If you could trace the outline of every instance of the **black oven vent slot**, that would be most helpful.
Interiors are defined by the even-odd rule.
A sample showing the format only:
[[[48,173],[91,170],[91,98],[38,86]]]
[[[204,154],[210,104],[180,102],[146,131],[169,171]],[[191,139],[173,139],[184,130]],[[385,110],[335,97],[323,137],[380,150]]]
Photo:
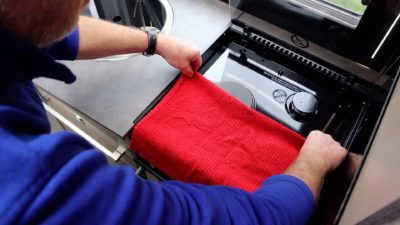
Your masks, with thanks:
[[[353,83],[348,80],[348,78],[316,62],[297,53],[283,46],[254,33],[249,34],[250,40],[262,45],[276,53],[287,58],[308,69],[324,76],[328,78],[347,85],[351,85]]]

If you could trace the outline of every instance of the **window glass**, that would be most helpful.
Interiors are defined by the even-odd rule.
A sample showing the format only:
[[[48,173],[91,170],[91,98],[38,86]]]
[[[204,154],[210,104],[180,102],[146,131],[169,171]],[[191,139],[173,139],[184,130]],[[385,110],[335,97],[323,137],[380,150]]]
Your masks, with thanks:
[[[322,1],[330,3],[348,11],[352,12],[359,15],[363,15],[363,14],[365,11],[367,6],[363,5],[361,0],[322,0]]]

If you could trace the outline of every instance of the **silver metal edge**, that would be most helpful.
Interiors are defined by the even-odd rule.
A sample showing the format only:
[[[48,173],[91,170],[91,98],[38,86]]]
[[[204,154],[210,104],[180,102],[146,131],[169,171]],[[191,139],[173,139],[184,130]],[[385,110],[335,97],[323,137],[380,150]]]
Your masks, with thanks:
[[[386,75],[380,75],[379,72],[373,70],[366,66],[359,63],[346,58],[324,48],[312,42],[309,42],[309,48],[302,48],[301,50],[313,55],[328,62],[353,74],[358,77],[376,85],[380,86],[384,86],[386,82],[392,79]],[[300,48],[292,43],[291,38],[293,34],[285,30],[265,21],[258,18],[247,13],[243,13],[238,19],[240,21],[246,24],[248,24],[259,30],[263,31],[268,34],[279,39],[284,42],[297,49]]]

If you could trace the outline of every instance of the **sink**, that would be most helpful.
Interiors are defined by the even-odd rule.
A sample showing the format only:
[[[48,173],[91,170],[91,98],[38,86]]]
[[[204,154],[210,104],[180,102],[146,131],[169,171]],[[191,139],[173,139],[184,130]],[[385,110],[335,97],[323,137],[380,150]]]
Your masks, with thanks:
[[[137,27],[150,26],[156,27],[161,30],[162,33],[169,34],[171,30],[173,22],[173,10],[168,0],[91,0],[87,8],[83,10],[82,14],[91,16],[91,17],[103,19],[118,24]],[[118,55],[97,59],[100,60],[106,60],[110,61],[119,60],[123,60],[138,55],[137,53],[133,54]]]

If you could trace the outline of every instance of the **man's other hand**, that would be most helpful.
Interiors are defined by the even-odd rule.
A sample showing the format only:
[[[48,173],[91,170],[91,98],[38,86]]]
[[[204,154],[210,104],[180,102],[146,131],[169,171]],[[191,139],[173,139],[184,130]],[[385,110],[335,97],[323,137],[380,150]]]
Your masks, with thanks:
[[[193,44],[189,42],[171,37],[163,34],[158,34],[158,42],[157,46],[156,53],[160,55],[172,66],[181,70],[183,74],[190,77],[194,75],[198,70],[202,64],[202,60],[200,54],[200,50]]]
[[[313,161],[312,163],[320,166],[323,171],[327,173],[337,168],[341,163],[347,155],[347,151],[337,142],[329,135],[323,133],[319,131],[312,131],[308,136],[301,150],[300,155],[305,158],[309,161]]]
[[[327,173],[337,168],[345,158],[347,154],[347,151],[329,135],[323,133],[319,131],[312,131],[308,136],[303,146],[298,157],[286,171],[286,174],[294,176],[304,181],[310,188],[316,201],[319,199],[319,194],[325,177]]]

